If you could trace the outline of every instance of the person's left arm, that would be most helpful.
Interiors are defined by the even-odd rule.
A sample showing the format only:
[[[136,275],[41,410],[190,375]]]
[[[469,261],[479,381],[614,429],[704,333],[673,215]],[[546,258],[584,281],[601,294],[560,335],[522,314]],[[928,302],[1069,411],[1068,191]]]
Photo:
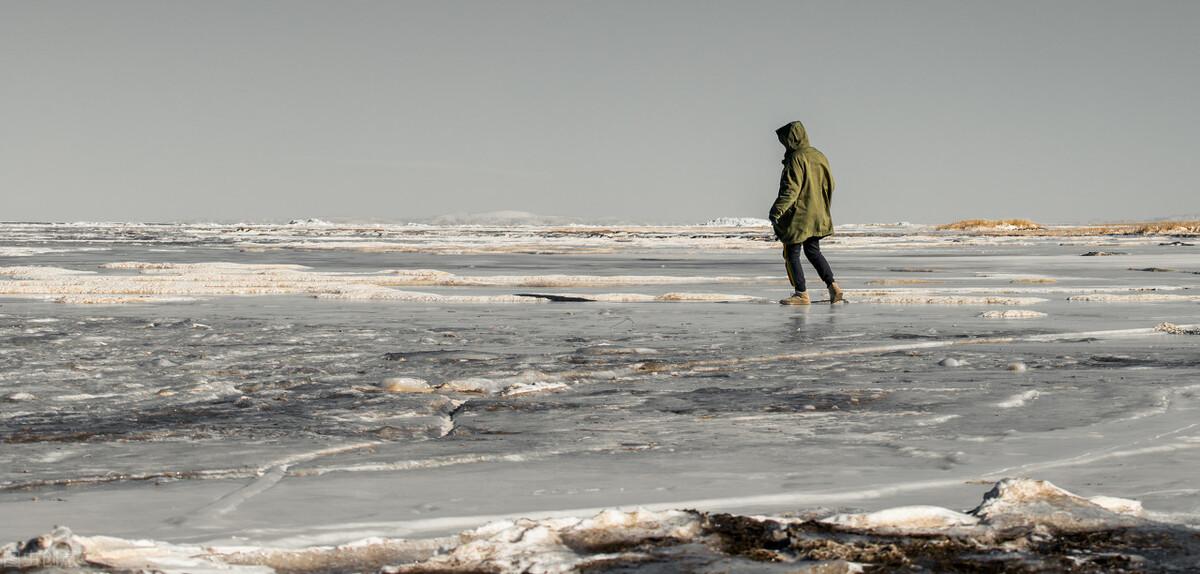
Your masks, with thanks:
[[[833,194],[835,186],[834,179],[830,170],[826,163],[825,175],[827,183],[826,189],[827,189],[825,197],[827,207],[831,207]]]
[[[789,158],[782,171],[778,195],[769,212],[769,218],[773,225],[777,223],[784,213],[793,207],[801,194],[803,187],[804,176],[803,172],[804,168],[802,163]]]

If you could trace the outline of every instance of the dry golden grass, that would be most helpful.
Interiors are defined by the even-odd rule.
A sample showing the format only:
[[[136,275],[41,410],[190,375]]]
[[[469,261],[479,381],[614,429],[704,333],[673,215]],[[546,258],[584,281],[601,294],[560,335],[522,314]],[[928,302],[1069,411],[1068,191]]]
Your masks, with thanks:
[[[937,226],[936,230],[995,230],[999,228],[1007,228],[1003,230],[1031,230],[1042,229],[1042,225],[1027,219],[1010,219],[998,220],[976,219],[967,219]]]
[[[1164,221],[1139,224],[1133,232],[1137,234],[1184,234],[1191,235],[1200,234],[1200,221],[1194,220],[1192,221]]]
[[[1200,220],[1192,220],[1110,223],[1074,226],[1058,226],[1046,227],[1026,219],[991,220],[971,219],[937,226],[936,230],[951,231],[961,231],[984,235],[1049,236],[1090,236],[1113,235],[1157,235],[1200,236]]]
[[[1050,284],[1057,283],[1057,280],[1052,278],[1018,278],[1010,281],[1011,284]]]
[[[1085,236],[1083,235],[1185,235],[1189,236],[1200,235],[1200,221],[1192,220],[1190,221],[1168,221],[1117,223],[1100,224],[1074,227],[1053,230],[1054,234]]]

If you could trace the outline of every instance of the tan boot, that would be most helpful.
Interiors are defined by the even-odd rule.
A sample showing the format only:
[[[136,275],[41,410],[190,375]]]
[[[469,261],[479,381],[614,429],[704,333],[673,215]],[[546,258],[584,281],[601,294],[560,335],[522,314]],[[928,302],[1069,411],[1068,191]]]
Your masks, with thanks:
[[[830,296],[830,303],[835,304],[844,301],[843,292],[836,282],[832,282],[828,285],[828,289]]]
[[[789,297],[779,301],[783,305],[809,305],[811,304],[809,296],[807,292],[798,292]]]

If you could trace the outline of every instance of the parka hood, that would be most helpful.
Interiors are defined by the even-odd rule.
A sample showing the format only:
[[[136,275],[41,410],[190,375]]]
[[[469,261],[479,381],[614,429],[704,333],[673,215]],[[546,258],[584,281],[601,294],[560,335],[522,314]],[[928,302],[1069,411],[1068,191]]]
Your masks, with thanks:
[[[804,126],[800,121],[793,121],[777,129],[776,133],[781,144],[791,151],[796,151],[802,148],[809,146],[808,136]]]

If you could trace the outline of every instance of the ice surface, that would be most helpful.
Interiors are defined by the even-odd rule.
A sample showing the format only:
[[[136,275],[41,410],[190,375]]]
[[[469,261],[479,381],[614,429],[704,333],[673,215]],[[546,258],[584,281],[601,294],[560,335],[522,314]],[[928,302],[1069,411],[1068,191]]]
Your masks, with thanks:
[[[1004,408],[1015,408],[1024,406],[1030,401],[1038,399],[1042,394],[1036,390],[1030,390],[1015,395],[996,404],[997,407]],[[1009,369],[1013,370],[1017,369]]]
[[[1195,247],[1168,245],[1170,237],[966,237],[915,226],[844,226],[822,246],[852,303],[787,309],[771,303],[789,292],[778,247],[763,228],[611,226],[521,227],[85,224],[0,224],[0,247],[56,249],[0,259],[0,515],[0,539],[19,540],[68,524],[80,537],[107,536],[192,548],[242,546],[247,564],[297,564],[330,559],[322,550],[365,538],[428,540],[494,522],[558,520],[641,506],[655,513],[694,507],[721,532],[758,532],[746,513],[793,516],[770,527],[791,540],[836,528],[804,520],[908,508],[872,518],[896,525],[913,516],[932,523],[961,516],[912,507],[971,508],[983,485],[1010,476],[1046,478],[1081,495],[1069,508],[1112,519],[1101,510],[1136,506],[1094,495],[1136,499],[1145,509],[1139,520],[1200,525],[1200,495],[1190,471],[1200,465],[1196,282]],[[654,550],[634,541],[631,552],[744,566],[740,559],[695,540]],[[347,555],[407,556],[428,560],[433,546],[365,545]],[[840,540],[823,542],[841,566],[876,555]],[[1120,257],[1079,257],[1091,250],[1122,251]],[[1068,535],[1058,548],[1082,548]],[[1129,269],[1178,269],[1153,274]]]
[[[107,251],[111,248],[103,247],[93,247],[79,246],[58,248],[54,247],[32,246],[0,246],[0,257],[25,257],[38,255],[68,253],[94,251]]]

